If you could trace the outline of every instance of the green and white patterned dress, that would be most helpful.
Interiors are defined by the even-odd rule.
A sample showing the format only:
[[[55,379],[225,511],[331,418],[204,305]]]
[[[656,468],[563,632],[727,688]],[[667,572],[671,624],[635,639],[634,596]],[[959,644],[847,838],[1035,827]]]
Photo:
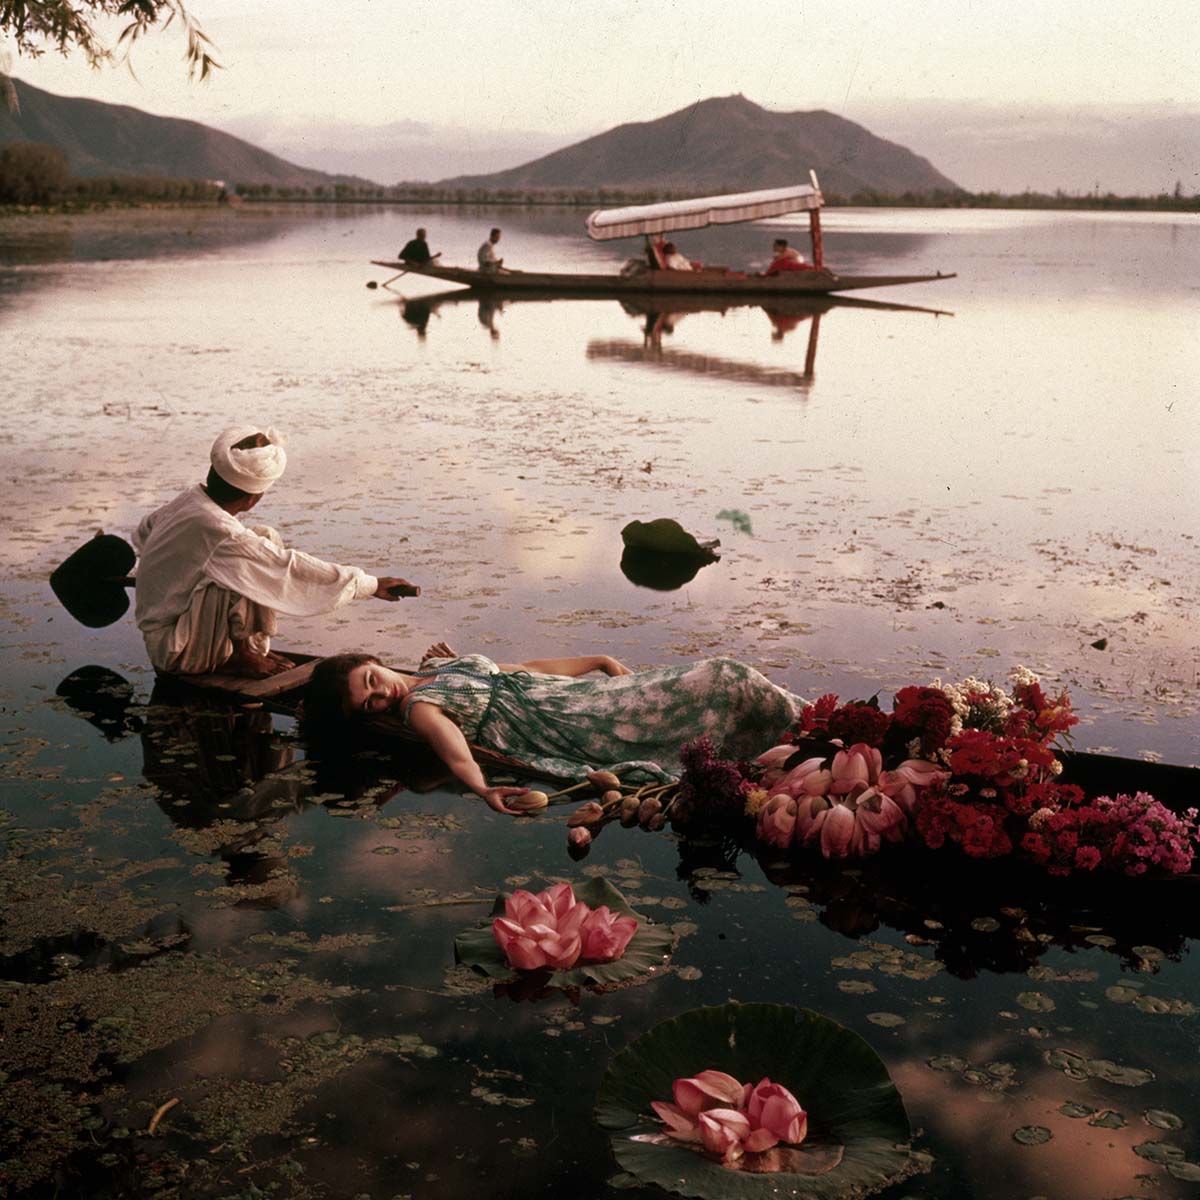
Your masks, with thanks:
[[[502,672],[493,661],[479,654],[422,662],[418,674],[437,673],[434,681],[420,685],[403,702],[398,717],[405,727],[412,704],[429,702],[440,707],[462,730],[468,742],[501,753],[554,777],[580,779],[591,769],[610,769],[629,782],[671,781],[680,775],[679,749],[705,733],[728,758],[743,759],[768,749],[795,720],[802,701],[741,662],[726,658],[709,659],[687,666],[662,668],[615,677],[591,675],[576,678],[527,672]],[[380,726],[396,728],[397,715],[389,714]]]

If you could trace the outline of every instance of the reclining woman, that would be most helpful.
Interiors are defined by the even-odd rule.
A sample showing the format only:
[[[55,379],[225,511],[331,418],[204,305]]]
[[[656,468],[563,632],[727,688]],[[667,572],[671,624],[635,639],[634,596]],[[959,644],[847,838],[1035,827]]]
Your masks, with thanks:
[[[508,756],[544,775],[581,780],[592,769],[610,769],[627,782],[670,781],[680,776],[678,753],[683,744],[707,733],[729,758],[746,758],[775,743],[796,718],[802,701],[742,662],[726,658],[707,659],[692,665],[633,672],[615,659],[602,655],[499,664],[481,655],[457,656],[442,642],[428,649],[415,674],[390,669],[370,654],[345,654],[323,660],[313,673],[304,698],[305,731],[325,734],[357,725],[380,735],[427,742],[458,780],[499,812],[513,812],[504,801],[529,789],[489,786],[471,751],[471,744]]]

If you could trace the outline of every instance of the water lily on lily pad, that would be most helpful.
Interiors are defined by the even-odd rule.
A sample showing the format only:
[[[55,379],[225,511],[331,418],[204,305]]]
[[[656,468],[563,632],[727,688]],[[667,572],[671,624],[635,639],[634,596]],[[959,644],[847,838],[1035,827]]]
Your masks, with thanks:
[[[776,1200],[780,1196],[825,1200],[864,1196],[914,1173],[919,1164],[910,1151],[911,1129],[903,1102],[881,1059],[861,1037],[821,1014],[792,1006],[733,1003],[717,1007],[694,1009],[655,1026],[625,1048],[610,1064],[597,1098],[596,1119],[608,1132],[619,1165],[641,1182],[705,1200]],[[651,1114],[652,1107],[669,1128]]]
[[[492,910],[492,924],[462,932],[455,940],[456,961],[497,979],[510,979],[522,972],[547,971],[546,987],[566,987],[614,983],[659,969],[674,946],[674,934],[668,929],[650,924],[649,919],[634,911],[622,893],[601,875],[573,889],[565,882],[536,895],[526,892],[499,895]]]

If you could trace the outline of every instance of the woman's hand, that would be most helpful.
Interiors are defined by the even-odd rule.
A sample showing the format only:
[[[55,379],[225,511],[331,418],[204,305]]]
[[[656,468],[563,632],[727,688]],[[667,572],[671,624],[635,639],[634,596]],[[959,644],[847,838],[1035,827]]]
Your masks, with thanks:
[[[422,657],[421,662],[433,658],[452,658],[457,657],[456,652],[443,640],[433,644],[427,648]]]
[[[480,794],[491,809],[510,815],[522,815],[518,810],[510,809],[505,803],[506,798],[513,796],[526,794],[529,790],[528,788],[508,786],[488,787]]]
[[[601,656],[600,669],[607,675],[611,677],[629,675],[633,673],[630,668],[627,667],[618,660],[610,656]]]

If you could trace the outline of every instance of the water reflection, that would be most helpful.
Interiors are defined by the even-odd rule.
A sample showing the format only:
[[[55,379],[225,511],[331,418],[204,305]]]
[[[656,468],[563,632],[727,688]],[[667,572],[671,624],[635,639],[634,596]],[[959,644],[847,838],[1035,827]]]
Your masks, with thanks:
[[[915,948],[926,947],[951,975],[966,980],[983,973],[1031,972],[1051,949],[1079,952],[1098,947],[1115,956],[1127,971],[1154,972],[1163,960],[1178,961],[1188,939],[1200,936],[1200,911],[1194,903],[1200,875],[1173,880],[1053,879],[1039,872],[909,848],[846,865],[807,854],[790,860],[753,842],[688,835],[678,837],[676,874],[702,906],[732,881],[759,877],[784,892],[795,919],[810,919],[854,942],[893,929]],[[184,841],[226,863],[228,882],[242,889],[241,905],[276,908],[296,898],[299,890],[284,847],[274,835],[283,822],[312,808],[318,795],[326,805],[383,808],[403,790],[425,794],[444,788],[450,777],[433,755],[405,749],[400,757],[379,746],[302,762],[297,740],[278,731],[267,708],[243,708],[160,681],[146,706],[135,705],[132,687],[117,672],[88,665],[70,673],[56,689],[71,709],[112,741],[137,734],[143,750],[143,776],[157,788],[159,806],[178,830],[205,835]]]
[[[617,361],[761,385],[807,390],[815,376],[817,350],[822,317],[839,307],[951,317],[947,310],[839,296],[775,297],[766,303],[750,298],[719,296],[637,296],[525,290],[479,292],[463,289],[399,300],[400,318],[415,330],[419,339],[426,338],[431,317],[443,308],[476,303],[478,320],[493,340],[500,338],[499,318],[510,305],[523,303],[544,304],[577,301],[614,300],[626,314],[641,324],[641,344],[623,339],[591,339],[585,353],[589,360]],[[699,314],[724,314],[740,308],[761,310],[767,319],[772,343],[779,343],[803,327],[808,331],[803,370],[797,371],[706,353],[677,349],[664,343],[687,316]]]

